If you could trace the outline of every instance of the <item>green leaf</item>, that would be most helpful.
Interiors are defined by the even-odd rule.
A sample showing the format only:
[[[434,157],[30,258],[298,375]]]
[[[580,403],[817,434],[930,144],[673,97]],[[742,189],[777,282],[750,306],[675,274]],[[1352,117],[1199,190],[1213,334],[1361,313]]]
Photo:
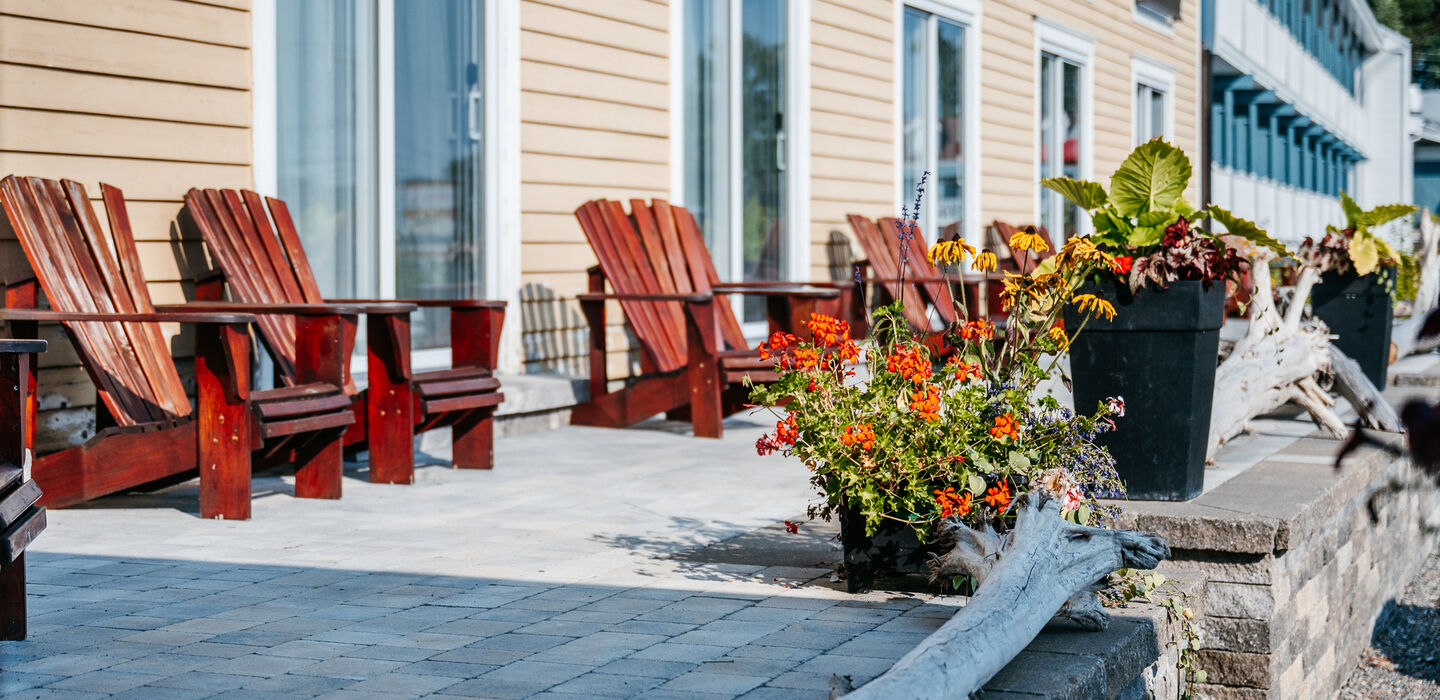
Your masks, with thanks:
[[[986,493],[986,482],[981,476],[973,474],[968,478],[968,489],[971,494],[976,496],[980,496]]]
[[[1163,237],[1163,228],[1158,226],[1140,226],[1135,228],[1128,238],[1129,245],[1133,247],[1147,247],[1159,245]]]
[[[1112,177],[1110,199],[1120,213],[1126,216],[1135,216],[1148,211],[1171,210],[1180,198],[1192,174],[1191,164],[1183,151],[1160,139],[1155,139],[1138,147],[1131,153]]]
[[[1170,211],[1165,211],[1150,211],[1139,214],[1136,218],[1136,224],[1139,226],[1157,226],[1164,228],[1174,223],[1178,220],[1178,214]]]
[[[1357,275],[1362,276],[1370,274],[1379,264],[1379,250],[1374,237],[1370,235],[1363,235],[1358,233],[1350,240],[1349,249],[1349,254]]]
[[[1183,196],[1177,198],[1175,205],[1171,208],[1175,213],[1186,218],[1189,221],[1194,221],[1199,211],[1193,208]]]
[[[1368,226],[1378,226],[1400,217],[1407,216],[1418,210],[1416,206],[1402,204],[1392,204],[1379,206],[1365,213],[1366,222]]]
[[[1102,185],[1094,182],[1063,177],[1054,177],[1041,180],[1041,185],[1058,193],[1087,211],[1102,208],[1107,200],[1107,195]]]
[[[1281,257],[1292,257],[1291,253],[1286,246],[1250,221],[1236,216],[1227,210],[1211,204],[1204,213],[1222,224],[1227,230],[1227,234],[1241,237],[1257,245],[1262,246],[1271,250]]]
[[[1197,684],[1201,684],[1205,683],[1208,677],[1206,671],[1202,669],[1203,670],[1196,670],[1194,673],[1194,679]]]
[[[1092,216],[1092,225],[1097,233],[1105,233],[1118,230],[1116,223],[1105,210],[1102,209],[1095,212]]]
[[[1091,513],[1091,507],[1087,504],[1082,504],[1076,512],[1076,520],[1078,524],[1087,525],[1089,524]]]
[[[1341,204],[1347,220],[1347,227],[1358,229],[1362,228],[1366,226],[1366,218],[1365,213],[1343,189],[1340,193]]]
[[[1021,451],[1011,451],[1008,456],[1008,463],[1011,469],[1018,471],[1023,471],[1028,470],[1031,466],[1031,461]]]

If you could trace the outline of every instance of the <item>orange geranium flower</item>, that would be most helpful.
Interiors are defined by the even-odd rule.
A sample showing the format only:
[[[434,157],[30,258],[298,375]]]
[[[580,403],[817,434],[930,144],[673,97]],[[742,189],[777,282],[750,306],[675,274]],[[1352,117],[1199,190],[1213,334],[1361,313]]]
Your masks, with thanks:
[[[915,411],[926,421],[933,421],[938,420],[940,407],[940,392],[934,385],[926,385],[919,391],[912,393],[912,400],[909,407]]]
[[[811,331],[816,341],[832,347],[847,343],[850,339],[850,328],[848,322],[831,317],[827,315],[812,313],[810,319],[806,324],[807,328]]]
[[[971,493],[957,494],[954,487],[948,487],[944,490],[938,489],[934,490],[936,504],[941,508],[941,518],[948,518],[954,515],[963,516],[969,514],[972,508],[971,503]]]
[[[771,335],[769,339],[760,344],[758,350],[761,359],[767,359],[776,358],[777,368],[786,369],[793,367],[793,356],[788,352],[798,344],[798,338],[792,334],[778,331]]]
[[[806,370],[815,369],[821,366],[821,357],[819,351],[813,348],[803,347],[795,350],[794,355],[796,365],[799,369]]]
[[[994,418],[994,424],[989,430],[990,434],[997,439],[1008,439],[1013,440],[1018,438],[1018,424],[1011,414],[1005,413]]]
[[[984,500],[989,505],[1003,511],[1009,504],[1012,499],[1008,487],[1008,483],[1004,481],[1000,481],[995,487],[990,487]]]
[[[951,357],[947,363],[947,369],[953,371],[956,379],[963,381],[971,377],[978,378],[982,377],[979,365],[965,362],[956,357]]]
[[[852,342],[846,342],[838,348],[837,353],[842,360],[851,364],[858,364],[859,360],[859,347]]]
[[[913,347],[896,351],[887,358],[887,369],[901,376],[915,384],[921,385],[930,378],[932,373],[930,365],[921,354],[920,349]]]
[[[994,325],[988,320],[983,318],[965,323],[960,330],[961,337],[966,340],[989,340],[993,338],[994,334]]]
[[[857,426],[847,426],[844,433],[840,438],[841,442],[847,446],[859,445],[862,450],[872,450],[875,444],[875,436],[871,423],[863,423]]]
[[[777,421],[775,443],[782,445],[793,445],[798,438],[798,428],[796,422],[795,414],[789,413],[782,421]]]

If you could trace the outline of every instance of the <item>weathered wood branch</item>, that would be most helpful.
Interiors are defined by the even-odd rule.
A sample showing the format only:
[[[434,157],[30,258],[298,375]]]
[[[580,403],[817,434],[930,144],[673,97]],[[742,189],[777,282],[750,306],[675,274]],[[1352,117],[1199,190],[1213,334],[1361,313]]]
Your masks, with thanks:
[[[846,697],[863,698],[963,698],[974,692],[1019,654],[1063,606],[1080,594],[1091,593],[1094,585],[1109,573],[1124,567],[1151,569],[1171,554],[1167,543],[1157,535],[1080,526],[1061,518],[1058,503],[1039,496],[1017,505],[1018,515],[1014,530],[1001,538],[992,531],[953,526],[957,546],[938,563],[937,572],[942,575],[971,575],[982,581],[975,596],[941,627],[885,673]],[[1103,610],[1087,610],[1086,615],[1104,615]]]
[[[1331,373],[1334,379],[1334,388],[1347,400],[1360,416],[1365,427],[1391,432],[1403,432],[1405,428],[1397,412],[1370,381],[1357,362],[1332,345],[1330,349],[1331,359]]]
[[[1436,251],[1440,243],[1440,224],[1428,209],[1421,212],[1419,229],[1421,236],[1420,263],[1420,278],[1416,297],[1409,317],[1395,325],[1392,332],[1392,342],[1395,347],[1395,360],[1400,359],[1410,354],[1440,348],[1440,337],[1423,339],[1418,336],[1425,319],[1440,303],[1440,251]]]

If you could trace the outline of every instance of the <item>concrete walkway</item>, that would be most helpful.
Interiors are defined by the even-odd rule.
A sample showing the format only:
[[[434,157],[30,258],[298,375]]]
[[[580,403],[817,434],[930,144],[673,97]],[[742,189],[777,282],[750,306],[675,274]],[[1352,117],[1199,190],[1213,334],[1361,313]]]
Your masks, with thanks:
[[[839,552],[815,526],[802,525],[803,560],[776,567],[672,556],[764,527],[784,538],[779,521],[797,520],[811,497],[803,467],[787,459],[758,457],[751,446],[765,423],[759,418],[730,420],[725,441],[694,439],[668,424],[629,430],[571,428],[498,440],[496,470],[459,472],[438,465],[421,468],[412,487],[371,485],[355,464],[341,501],[295,500],[289,477],[258,479],[252,521],[222,522],[197,519],[194,483],[151,494],[107,498],[82,508],[50,512],[50,527],[29,551],[31,640],[0,644],[0,694],[8,698],[399,697],[629,696],[683,698],[828,697],[832,675],[849,675],[856,685],[881,672],[950,616],[959,601],[885,592],[853,597],[828,580]],[[448,455],[435,453],[426,461],[442,465]]]

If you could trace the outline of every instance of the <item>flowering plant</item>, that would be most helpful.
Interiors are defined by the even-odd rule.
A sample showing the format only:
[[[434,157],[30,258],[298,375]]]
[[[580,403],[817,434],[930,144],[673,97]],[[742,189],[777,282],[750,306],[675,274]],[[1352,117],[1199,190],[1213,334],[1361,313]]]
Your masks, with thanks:
[[[876,310],[872,336],[861,348],[844,321],[816,314],[805,324],[809,340],[778,331],[761,345],[762,356],[773,361],[781,377],[775,383],[750,388],[753,403],[777,407],[776,430],[761,437],[755,446],[762,455],[778,451],[800,458],[812,473],[812,482],[825,501],[810,508],[810,517],[829,517],[844,510],[861,516],[868,536],[887,520],[910,525],[925,542],[943,519],[1005,527],[1017,496],[1040,490],[1059,500],[1066,518],[1087,524],[1102,511],[1097,498],[1124,495],[1110,456],[1093,441],[1125,411],[1119,398],[1100,404],[1092,415],[1077,415],[1038,390],[1073,337],[1058,322],[1064,307],[1074,304],[1085,314],[1114,316],[1114,307],[1104,299],[1072,293],[1084,274],[1114,261],[1084,239],[1073,239],[1058,252],[1053,270],[1006,277],[1002,301],[1011,314],[1003,328],[984,318],[967,319],[963,299],[956,303],[959,320],[947,333],[954,353],[943,359],[911,331],[899,302]],[[977,270],[994,265],[994,257],[957,240],[935,244],[930,257],[954,265],[968,256]],[[1026,252],[1046,244],[1038,236],[1011,243]]]
[[[1298,251],[1298,257],[1303,262],[1314,266],[1321,272],[1347,273],[1353,268],[1358,277],[1368,275],[1377,268],[1401,265],[1405,256],[1376,235],[1372,228],[1417,211],[1415,206],[1398,204],[1379,206],[1367,211],[1361,209],[1343,190],[1340,194],[1342,207],[1347,218],[1344,230],[1328,225],[1326,234],[1318,241],[1308,236]]]
[[[1195,225],[1199,219],[1209,217],[1224,225],[1228,234],[1240,237],[1289,257],[1287,249],[1254,224],[1213,205],[1197,211],[1182,197],[1193,171],[1188,158],[1181,150],[1158,138],[1136,147],[1112,177],[1109,193],[1098,183],[1062,177],[1042,179],[1042,185],[1057,192],[1091,214],[1094,232],[1089,238],[1096,247],[1115,258],[1116,265],[1100,274],[1125,280],[1133,292],[1149,284],[1163,287],[1176,280],[1214,281],[1237,277],[1246,262],[1217,235]]]

